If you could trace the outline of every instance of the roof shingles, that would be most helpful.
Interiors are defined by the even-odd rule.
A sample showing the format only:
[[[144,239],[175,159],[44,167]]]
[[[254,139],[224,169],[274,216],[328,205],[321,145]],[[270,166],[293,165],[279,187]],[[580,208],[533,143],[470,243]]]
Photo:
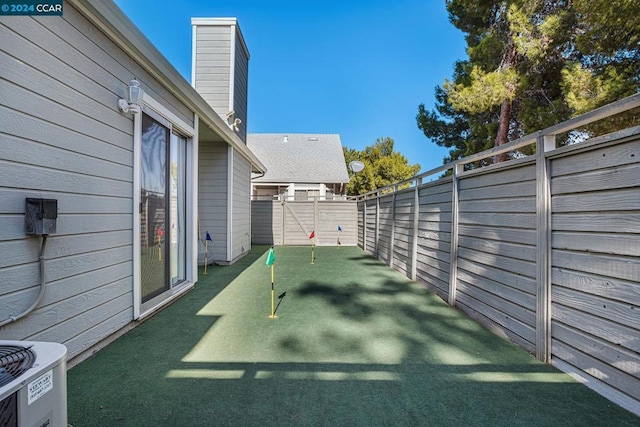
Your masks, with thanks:
[[[253,133],[247,135],[247,146],[267,168],[267,174],[253,181],[257,182],[282,183],[347,183],[349,179],[340,137],[338,134],[319,134]]]

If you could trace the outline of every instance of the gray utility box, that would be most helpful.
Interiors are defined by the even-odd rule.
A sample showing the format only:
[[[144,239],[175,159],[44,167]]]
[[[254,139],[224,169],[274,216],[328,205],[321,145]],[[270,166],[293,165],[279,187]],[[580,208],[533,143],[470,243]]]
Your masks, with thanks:
[[[44,235],[52,234],[56,233],[56,222],[58,214],[57,199],[27,198],[26,200],[25,215],[25,234]]]

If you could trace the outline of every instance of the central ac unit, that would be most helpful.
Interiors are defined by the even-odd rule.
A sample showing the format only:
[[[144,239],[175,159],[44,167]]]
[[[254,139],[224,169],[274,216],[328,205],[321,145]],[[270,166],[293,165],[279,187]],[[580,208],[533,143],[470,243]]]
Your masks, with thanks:
[[[57,343],[25,341],[0,341],[0,426],[31,427],[67,427],[66,356],[67,350],[65,346]]]

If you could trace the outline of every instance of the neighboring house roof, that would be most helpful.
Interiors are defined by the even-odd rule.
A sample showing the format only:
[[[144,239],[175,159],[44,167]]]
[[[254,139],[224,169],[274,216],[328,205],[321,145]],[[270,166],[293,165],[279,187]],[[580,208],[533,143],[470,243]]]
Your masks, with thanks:
[[[340,136],[336,134],[302,134],[272,133],[249,133],[247,137],[247,146],[267,168],[266,174],[252,181],[259,183],[347,183],[349,179]]]

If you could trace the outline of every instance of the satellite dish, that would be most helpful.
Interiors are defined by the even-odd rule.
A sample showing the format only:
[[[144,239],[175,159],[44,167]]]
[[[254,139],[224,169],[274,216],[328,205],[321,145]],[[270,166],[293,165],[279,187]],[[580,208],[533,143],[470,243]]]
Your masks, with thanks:
[[[351,161],[349,164],[349,168],[355,173],[357,173],[363,170],[365,166],[363,162],[357,161]]]

